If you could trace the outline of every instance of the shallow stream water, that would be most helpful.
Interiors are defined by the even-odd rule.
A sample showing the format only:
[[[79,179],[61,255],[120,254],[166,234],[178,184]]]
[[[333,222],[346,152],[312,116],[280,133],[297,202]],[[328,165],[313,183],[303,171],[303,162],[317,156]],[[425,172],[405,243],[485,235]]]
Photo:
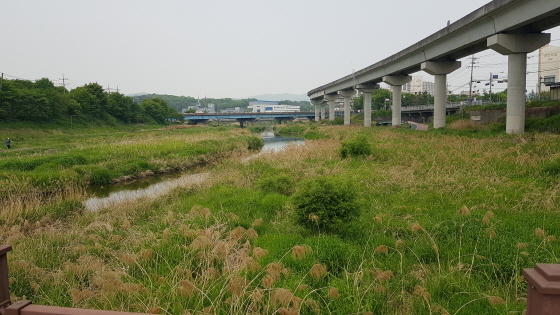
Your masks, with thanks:
[[[191,171],[187,173],[167,174],[139,179],[131,182],[102,186],[91,186],[88,191],[92,197],[84,201],[84,205],[87,210],[94,211],[121,203],[147,197],[154,198],[161,196],[178,187],[182,187],[187,188],[204,182],[209,176],[209,172],[201,172]],[[260,152],[248,157],[243,160],[244,162],[256,157],[264,152],[277,151],[281,150],[290,144],[302,145],[306,141],[301,138],[276,136],[273,131],[265,131],[261,135],[265,143]]]

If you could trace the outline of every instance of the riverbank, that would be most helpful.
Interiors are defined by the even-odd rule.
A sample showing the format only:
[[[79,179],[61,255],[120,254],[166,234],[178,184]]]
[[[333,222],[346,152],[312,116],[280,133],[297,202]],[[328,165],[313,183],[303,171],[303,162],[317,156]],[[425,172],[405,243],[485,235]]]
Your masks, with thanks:
[[[197,185],[175,190],[157,199],[128,202],[94,212],[75,212],[60,220],[29,220],[16,224],[4,224],[0,234],[0,242],[14,246],[10,259],[11,289],[15,300],[25,297],[39,304],[170,314],[394,314],[521,314],[525,306],[526,285],[521,277],[521,270],[537,263],[558,263],[560,226],[560,182],[560,139],[557,135],[535,134],[516,136],[475,134],[457,131],[419,131],[404,129],[321,126],[313,130],[323,137],[281,151],[265,153],[243,163],[239,157],[224,158],[211,169],[206,180]],[[320,230],[309,230],[295,223],[292,193],[306,188],[303,180],[323,177],[351,180],[361,213],[358,219],[339,229],[336,234]],[[365,138],[373,150],[363,157],[341,158],[341,143],[357,138]]]
[[[136,129],[133,133],[128,126],[125,130],[103,128],[75,129],[50,129],[42,130],[22,129],[9,131],[14,134],[11,149],[0,150],[0,201],[4,206],[0,212],[0,222],[16,222],[13,220],[37,219],[46,213],[37,210],[46,200],[52,200],[54,195],[63,195],[64,201],[82,199],[84,188],[90,185],[105,185],[165,173],[170,173],[216,162],[232,154],[260,149],[262,141],[259,137],[244,130],[223,127],[215,128],[193,128],[177,129],[148,127],[144,129]],[[72,202],[66,208],[75,206]],[[32,213],[39,211],[38,215]]]

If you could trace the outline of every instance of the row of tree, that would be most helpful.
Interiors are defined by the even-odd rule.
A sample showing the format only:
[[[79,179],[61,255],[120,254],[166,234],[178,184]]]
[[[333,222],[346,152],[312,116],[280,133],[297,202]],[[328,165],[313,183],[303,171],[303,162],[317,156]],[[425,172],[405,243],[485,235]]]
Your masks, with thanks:
[[[180,117],[176,110],[168,106],[165,100],[159,99],[147,99],[136,103],[133,98],[125,96],[117,92],[106,92],[102,86],[96,83],[92,83],[67,91],[64,87],[56,86],[47,77],[34,82],[26,80],[4,80],[0,86],[0,121],[18,121],[51,122],[65,120],[74,116],[78,118],[106,121],[119,121],[123,123],[163,123],[169,119],[175,119]]]

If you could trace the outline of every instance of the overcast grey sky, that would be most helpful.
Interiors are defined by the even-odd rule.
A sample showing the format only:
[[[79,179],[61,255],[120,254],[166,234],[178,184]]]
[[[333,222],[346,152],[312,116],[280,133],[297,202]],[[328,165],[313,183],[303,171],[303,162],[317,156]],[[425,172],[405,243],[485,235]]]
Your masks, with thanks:
[[[121,93],[128,94],[139,92],[221,98],[225,97],[244,98],[257,94],[276,93],[304,94],[312,89],[368,66],[401,50],[446,26],[448,20],[455,21],[486,4],[489,0],[262,0],[88,0],[0,0],[0,70],[7,78],[16,77],[31,80],[46,77],[54,81],[64,76],[69,78],[70,88],[94,82],[113,89],[118,86]],[[476,75],[486,79],[490,71],[502,71],[499,64],[505,62],[506,58],[485,50],[480,61],[492,66],[476,68]],[[470,72],[464,67],[448,77],[453,90],[468,82]],[[552,40],[560,39],[560,29],[552,29]],[[560,40],[551,43],[560,46]]]

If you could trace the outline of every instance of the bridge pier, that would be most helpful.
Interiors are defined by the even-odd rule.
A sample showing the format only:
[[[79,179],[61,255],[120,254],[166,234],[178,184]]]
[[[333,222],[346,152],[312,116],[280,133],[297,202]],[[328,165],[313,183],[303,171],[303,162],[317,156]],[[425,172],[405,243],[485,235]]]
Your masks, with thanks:
[[[435,62],[429,61],[421,63],[421,69],[426,72],[434,76],[434,80],[435,84],[434,89],[434,115],[433,128],[440,128],[445,127],[446,121],[446,113],[447,93],[446,78],[448,74],[460,68],[462,63],[459,61],[455,61]]]
[[[282,125],[282,121],[291,121],[295,118],[293,117],[278,117],[277,119],[280,125]]]
[[[363,93],[364,101],[364,127],[371,127],[371,93],[380,88],[378,84],[359,84],[361,85],[356,85],[356,89],[359,91]]]
[[[325,101],[326,100],[329,107],[329,121],[334,121],[335,117],[335,109],[334,111],[335,101],[341,97],[337,94],[325,94],[324,97]]]
[[[202,123],[206,123],[210,120],[208,119],[200,119],[196,120],[188,120],[188,124],[192,125],[196,125],[201,122]]]
[[[311,99],[311,103],[314,105],[315,115],[315,121],[319,121],[320,117],[320,109],[322,102],[323,104],[323,99],[321,98],[317,99]]]
[[[524,134],[526,91],[526,76],[527,54],[549,43],[550,39],[550,33],[536,33],[534,34],[497,34],[487,38],[487,47],[492,49],[500,54],[508,56],[508,74],[507,97],[506,128],[506,133],[511,134]]]
[[[244,122],[255,121],[255,118],[238,118],[236,119],[240,124],[240,128],[244,128]]]
[[[402,85],[406,84],[412,80],[412,77],[408,75],[401,75],[399,76],[384,76],[382,79],[383,82],[391,86],[393,96],[392,111],[392,127],[395,128],[400,127],[401,123],[401,101]]]
[[[351,97],[355,95],[356,91],[353,89],[349,89],[345,90],[342,90],[338,91],[338,94],[344,97],[344,125],[350,125],[351,99]]]
[[[320,108],[320,119],[322,120],[326,119],[325,111],[326,109],[326,105],[323,103]]]

